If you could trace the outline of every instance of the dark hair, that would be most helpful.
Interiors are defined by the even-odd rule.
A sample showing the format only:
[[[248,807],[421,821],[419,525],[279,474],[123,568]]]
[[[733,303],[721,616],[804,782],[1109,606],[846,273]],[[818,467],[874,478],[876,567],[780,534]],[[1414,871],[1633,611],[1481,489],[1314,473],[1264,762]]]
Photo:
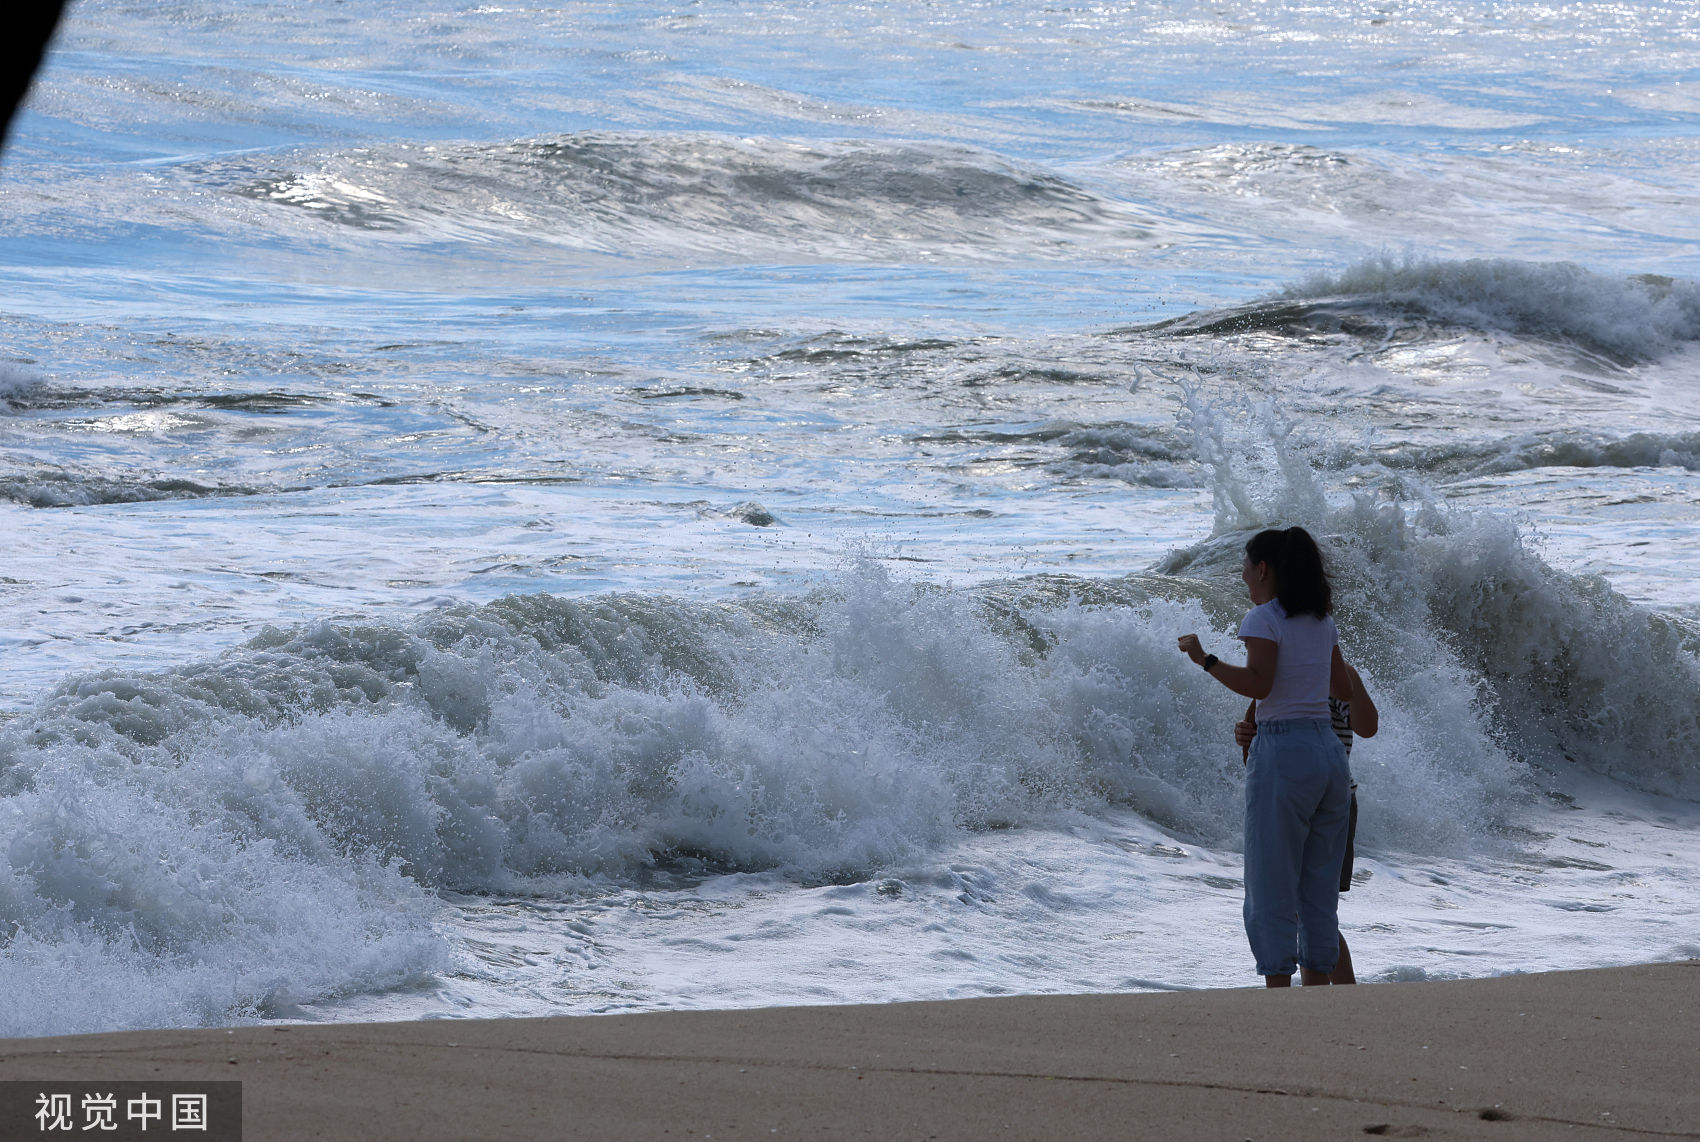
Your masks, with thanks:
[[[1330,614],[1333,606],[1331,581],[1318,545],[1304,528],[1294,526],[1284,530],[1266,530],[1258,533],[1246,544],[1245,557],[1252,563],[1268,563],[1274,575],[1276,597],[1290,617],[1308,613],[1320,619]]]

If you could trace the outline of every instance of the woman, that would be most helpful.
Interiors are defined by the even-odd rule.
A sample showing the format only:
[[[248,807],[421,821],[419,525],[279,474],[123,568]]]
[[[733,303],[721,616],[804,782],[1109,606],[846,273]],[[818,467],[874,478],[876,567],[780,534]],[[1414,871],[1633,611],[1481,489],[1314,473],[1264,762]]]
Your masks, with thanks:
[[[1194,633],[1179,638],[1179,648],[1227,688],[1255,701],[1257,730],[1249,754],[1245,795],[1245,927],[1258,967],[1268,987],[1288,987],[1296,967],[1305,986],[1327,984],[1338,957],[1338,883],[1349,821],[1350,779],[1344,751],[1331,726],[1328,702],[1332,674],[1347,669],[1338,649],[1329,578],[1316,543],[1303,528],[1261,531],[1246,545],[1242,576],[1253,604],[1237,632],[1246,649],[1246,665],[1237,667],[1206,653]]]

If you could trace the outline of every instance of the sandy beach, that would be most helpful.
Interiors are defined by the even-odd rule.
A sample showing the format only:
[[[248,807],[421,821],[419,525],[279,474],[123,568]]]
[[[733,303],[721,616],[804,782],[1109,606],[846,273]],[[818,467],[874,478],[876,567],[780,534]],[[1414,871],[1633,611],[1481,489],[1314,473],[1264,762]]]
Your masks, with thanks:
[[[246,1139],[589,1139],[862,1137],[884,1139],[1291,1139],[1383,1137],[1530,1139],[1700,1136],[1700,1096],[1693,1087],[1700,961],[1592,971],[1269,993],[1254,989],[1158,994],[1018,997],[843,1007],[781,1008],[544,1019],[251,1027],[231,1030],[159,1031],[0,1041],[0,1079],[240,1079]]]

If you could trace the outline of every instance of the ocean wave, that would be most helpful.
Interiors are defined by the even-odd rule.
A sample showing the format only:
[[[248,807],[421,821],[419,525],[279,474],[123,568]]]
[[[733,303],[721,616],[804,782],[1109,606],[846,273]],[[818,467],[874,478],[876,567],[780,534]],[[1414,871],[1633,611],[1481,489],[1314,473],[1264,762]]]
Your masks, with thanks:
[[[1039,466],[1064,479],[1112,479],[1145,487],[1193,487],[1202,484],[1189,444],[1168,429],[1114,422],[1092,425],[1066,421],[1053,421],[1029,428],[964,427],[912,436],[911,443],[923,446],[965,447],[983,455],[988,450],[995,452],[1001,462],[1035,467]]]
[[[1337,449],[1342,459],[1360,463],[1370,461],[1395,470],[1412,470],[1439,477],[1495,475],[1549,467],[1596,468],[1682,467],[1691,471],[1700,470],[1700,433],[1633,433],[1619,437],[1557,430],[1497,440],[1471,441],[1453,445],[1406,444],[1378,446],[1369,451]]]
[[[1489,328],[1521,335],[1567,340],[1625,363],[1649,359],[1680,345],[1700,339],[1700,289],[1693,282],[1654,275],[1619,277],[1596,273],[1571,263],[1533,263],[1504,259],[1440,261],[1379,259],[1368,260],[1337,274],[1319,274],[1289,289],[1289,297],[1339,296],[1365,300],[1473,328]]]
[[[37,508],[56,508],[262,494],[260,489],[244,486],[204,484],[197,481],[172,477],[125,479],[54,469],[0,476],[0,499]]]
[[[1132,212],[1059,176],[960,145],[858,141],[812,142],[719,136],[584,133],[494,146],[401,146],[324,156],[305,168],[246,178],[225,166],[207,168],[202,175],[242,196],[355,230],[409,234],[428,240],[445,236],[516,235],[618,256],[690,251],[747,259],[786,256],[855,261],[922,255],[973,260],[1077,256],[1085,243],[1134,245],[1150,238]]]
[[[1164,571],[1225,576],[1240,560],[1236,541],[1258,527],[1302,524],[1328,539],[1328,553],[1340,585],[1342,637],[1376,683],[1397,694],[1415,679],[1451,678],[1450,692],[1475,691],[1470,713],[1453,711],[1472,727],[1455,749],[1485,744],[1504,751],[1528,781],[1578,765],[1647,792],[1700,800],[1700,715],[1700,634],[1682,621],[1632,604],[1600,577],[1565,573],[1542,561],[1514,522],[1496,513],[1424,504],[1414,509],[1358,494],[1342,507],[1331,507],[1297,441],[1278,433],[1266,442],[1276,458],[1250,469],[1211,410],[1196,402],[1192,412],[1217,511],[1217,538],[1168,560]],[[1443,718],[1428,725],[1437,742],[1454,734]],[[1484,762],[1463,767],[1469,773],[1487,773],[1495,767]]]
[[[0,732],[0,816],[11,839],[0,874],[0,980],[37,986],[67,961],[104,982],[83,1015],[15,1007],[3,1033],[233,1020],[437,971],[445,951],[430,930],[433,889],[536,893],[676,871],[780,870],[803,882],[854,881],[941,850],[964,831],[1059,824],[1103,806],[1128,806],[1182,838],[1233,848],[1239,828],[1239,759],[1226,736],[1240,704],[1174,652],[1175,632],[1198,630],[1223,645],[1244,602],[1231,580],[1245,532],[1229,529],[1145,575],[1099,582],[1043,575],[973,592],[902,580],[867,562],[816,594],[705,604],[661,595],[515,596],[401,625],[318,624],[266,633],[225,657],[147,676],[111,671],[68,681]],[[1358,756],[1367,847],[1454,853],[1491,835],[1552,766],[1577,762],[1641,788],[1696,795],[1695,638],[1587,580],[1542,565],[1508,525],[1465,513],[1417,513],[1360,500],[1317,523],[1340,575],[1346,643],[1382,704],[1382,736]]]
[[[30,367],[15,363],[0,362],[0,407],[20,407],[45,384],[45,377]]]
[[[1265,519],[1302,520],[1324,537],[1339,581],[1343,641],[1382,706],[1382,734],[1356,754],[1367,849],[1452,854],[1485,843],[1563,766],[1580,765],[1644,790],[1698,797],[1700,641],[1685,627],[1627,603],[1598,580],[1568,576],[1541,562],[1511,525],[1493,515],[1356,500],[1330,509],[1306,488],[1269,478],[1231,490],[1220,532],[1147,573],[1102,581],[1040,575],[969,590],[898,578],[867,557],[815,593],[711,602],[659,595],[519,596],[439,612],[407,624],[326,622],[268,631],[222,657],[152,674],[111,671],[69,679],[0,730],[0,818],[11,840],[0,863],[0,986],[48,995],[66,963],[100,982],[80,1007],[10,1007],[0,1033],[232,1021],[339,994],[393,986],[442,968],[446,951],[430,925],[438,891],[553,893],[671,873],[776,870],[801,883],[860,880],[941,852],[966,831],[1059,826],[1110,806],[1131,808],[1174,835],[1228,850],[1237,846],[1241,766],[1228,734],[1242,704],[1174,651],[1174,635],[1190,629],[1225,647],[1245,602],[1236,580],[1241,544]]]
[[[1070,478],[1112,478],[1137,486],[1174,488],[1198,486],[1201,482],[1190,446],[1177,439],[1172,432],[1139,425],[1105,424],[1073,426],[1056,438],[1056,444],[1067,450],[1067,457],[1049,464],[1051,472]]]
[[[0,475],[0,499],[42,509],[235,497],[290,495],[315,487],[304,483],[207,483],[176,476],[107,476],[43,465],[35,470]],[[564,479],[558,475],[501,469],[474,470],[466,471],[430,471],[375,475],[370,474],[330,480],[316,486],[340,488],[369,488],[436,483],[546,484]],[[765,515],[769,524],[776,519],[758,504],[743,504],[727,513],[751,523]]]
[[[1282,295],[1237,307],[1201,312],[1145,327],[1141,331],[1178,336],[1219,336],[1259,332],[1300,338],[1330,333],[1383,341],[1420,335],[1422,323],[1564,343],[1622,365],[1651,360],[1700,339],[1700,288],[1693,282],[1654,275],[1610,276],[1569,263],[1532,263],[1507,259],[1429,260],[1373,258],[1335,274],[1317,274],[1287,288]]]

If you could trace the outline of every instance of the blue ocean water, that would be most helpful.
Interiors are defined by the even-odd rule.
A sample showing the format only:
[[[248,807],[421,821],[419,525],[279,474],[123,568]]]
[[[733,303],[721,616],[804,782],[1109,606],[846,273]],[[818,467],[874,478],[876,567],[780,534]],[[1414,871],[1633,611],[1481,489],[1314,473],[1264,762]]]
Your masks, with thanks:
[[[1,1034],[290,1018],[403,1018],[1255,983],[1239,929],[1235,704],[1172,650],[1187,629],[1224,649],[1241,608],[1236,551],[1252,528],[1296,521],[1325,536],[1341,580],[1343,638],[1384,708],[1384,731],[1354,755],[1365,810],[1360,877],[1342,916],[1366,978],[1392,980],[1693,956],[1700,619],[1689,584],[1700,561],[1700,287],[1700,16],[1683,4],[1281,4],[745,3],[498,5],[76,2],[0,164],[0,604]]]

